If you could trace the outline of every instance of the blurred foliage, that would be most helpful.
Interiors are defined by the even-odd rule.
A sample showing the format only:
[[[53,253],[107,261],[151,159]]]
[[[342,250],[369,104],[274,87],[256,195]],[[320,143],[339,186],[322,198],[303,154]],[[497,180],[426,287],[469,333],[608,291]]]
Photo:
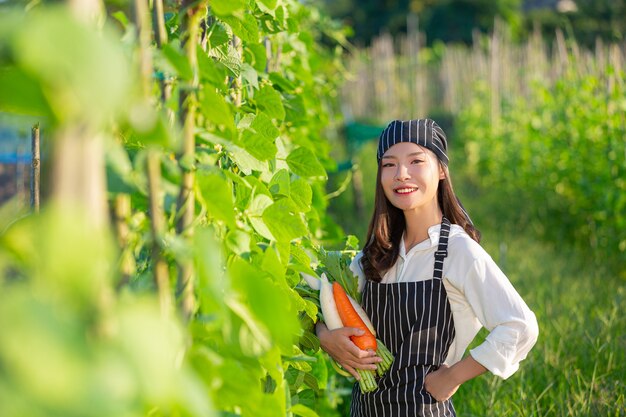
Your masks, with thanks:
[[[347,25],[353,28],[352,40],[359,45],[367,45],[375,37],[384,31],[394,35],[407,32],[407,22],[414,17],[414,28],[425,33],[428,44],[438,40],[471,43],[472,33],[475,28],[485,33],[491,32],[496,15],[512,27],[519,28],[522,17],[520,0],[500,0],[496,1],[480,0],[406,0],[381,2],[377,1],[365,1],[343,0],[336,1],[324,0],[325,9],[331,16],[341,19]]]
[[[624,262],[626,258],[626,145],[626,119],[626,91],[624,87],[625,74],[609,67],[609,76],[602,78],[590,75],[581,76],[570,70],[550,88],[539,82],[532,86],[528,98],[519,97],[503,104],[500,117],[493,121],[489,115],[490,95],[485,85],[476,86],[475,99],[459,116],[457,127],[466,155],[465,172],[469,180],[477,186],[478,198],[495,211],[484,220],[488,222],[507,220],[517,231],[532,230],[557,246],[574,247],[591,262],[597,265],[605,265],[625,278]]]
[[[62,2],[11,2],[0,6],[0,110],[8,114],[30,114],[41,120],[46,137],[53,143],[65,129],[84,133],[83,142],[96,136],[104,141],[108,202],[115,215],[107,228],[93,226],[89,213],[44,204],[40,215],[29,215],[6,205],[0,215],[0,416],[27,416],[343,416],[351,381],[332,372],[312,330],[318,311],[309,289],[300,284],[300,272],[312,273],[322,246],[340,243],[345,235],[326,213],[325,180],[336,164],[329,155],[338,86],[343,74],[340,58],[345,35],[343,29],[310,6],[294,0],[215,1],[165,4],[166,41],[160,46],[137,30],[138,15],[130,11],[143,0],[106,2],[108,13],[89,23],[76,18]],[[186,174],[192,172],[193,218],[183,231],[177,225],[183,209],[177,202]],[[193,266],[192,310],[189,316],[182,308],[178,268],[187,262]],[[180,152],[190,132],[193,144],[191,153]],[[158,280],[158,262],[164,262],[165,283]]]
[[[570,38],[587,47],[593,47],[598,40],[608,43],[616,43],[623,42],[626,38],[626,0],[587,0],[574,2],[576,6],[574,10],[562,12],[547,8],[539,8],[529,10],[525,19],[526,31],[530,31],[537,27],[541,29],[542,33],[549,37],[554,37],[555,30],[559,29],[568,34]]]

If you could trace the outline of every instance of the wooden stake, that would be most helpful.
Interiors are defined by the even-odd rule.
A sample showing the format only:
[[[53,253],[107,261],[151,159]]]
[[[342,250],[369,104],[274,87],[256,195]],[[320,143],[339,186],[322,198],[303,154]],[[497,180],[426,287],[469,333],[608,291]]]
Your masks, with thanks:
[[[31,179],[30,183],[31,193],[31,206],[34,212],[38,214],[40,207],[40,135],[40,131],[39,124],[35,124],[32,129],[31,140],[31,150],[32,154],[31,171]]]
[[[155,150],[151,150],[148,154],[147,162],[148,182],[149,201],[151,224],[151,230],[153,242],[152,249],[153,273],[159,296],[161,311],[164,316],[169,316],[172,306],[170,291],[169,272],[167,263],[163,255],[160,242],[164,235],[166,226],[162,204],[161,193],[161,163],[159,154]]]
[[[182,33],[188,34],[183,41],[183,48],[193,72],[193,77],[188,87],[180,93],[180,118],[183,122],[183,143],[182,152],[179,159],[183,173],[181,186],[177,203],[178,220],[176,226],[177,234],[185,238],[191,244],[193,237],[193,230],[192,225],[195,214],[195,201],[194,194],[195,172],[191,165],[195,158],[195,123],[197,103],[198,75],[198,69],[196,49],[198,43],[199,27],[202,7],[190,0],[183,5],[185,9],[182,26]],[[194,286],[194,268],[192,259],[178,259],[177,297],[179,297],[181,310],[184,318],[188,319],[193,313],[195,309]]]

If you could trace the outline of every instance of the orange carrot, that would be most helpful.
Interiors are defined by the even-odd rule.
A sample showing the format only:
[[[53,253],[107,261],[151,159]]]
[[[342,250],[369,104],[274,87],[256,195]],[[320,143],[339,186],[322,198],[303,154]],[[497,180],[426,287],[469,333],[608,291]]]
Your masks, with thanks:
[[[333,282],[333,294],[338,313],[344,326],[362,329],[365,333],[360,336],[351,336],[351,340],[362,350],[366,350],[370,349],[377,350],[377,342],[375,337],[367,327],[352,305],[345,291],[338,282]]]

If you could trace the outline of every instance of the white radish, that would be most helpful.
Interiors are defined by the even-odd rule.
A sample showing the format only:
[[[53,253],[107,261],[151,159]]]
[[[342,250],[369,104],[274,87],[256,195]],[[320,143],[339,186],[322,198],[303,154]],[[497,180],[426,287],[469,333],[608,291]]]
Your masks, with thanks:
[[[357,313],[363,321],[366,326],[375,337],[376,333],[372,324],[367,314],[362,308],[360,304],[358,302],[348,295],[348,297],[353,307]]]
[[[321,280],[319,282],[321,283],[320,296],[320,303],[323,317],[328,329],[332,330],[344,327],[338,312],[334,299],[332,285],[328,280],[325,274],[322,274]]]
[[[339,317],[333,295],[332,285],[328,280],[324,273],[320,279],[304,273],[300,274],[306,282],[312,289],[320,291],[320,304],[322,309],[322,313],[327,326],[331,330],[342,327],[344,326]],[[369,330],[376,336],[376,333],[372,324],[368,316],[357,301],[348,295],[350,302]]]
[[[315,290],[319,291],[321,287],[321,283],[320,280],[310,275],[303,273],[301,273],[301,275],[308,285],[314,290]]]

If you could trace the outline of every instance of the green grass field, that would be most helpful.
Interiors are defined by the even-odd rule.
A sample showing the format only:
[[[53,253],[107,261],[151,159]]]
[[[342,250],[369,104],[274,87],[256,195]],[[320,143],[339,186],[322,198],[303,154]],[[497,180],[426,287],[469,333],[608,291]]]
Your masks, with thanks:
[[[587,265],[581,254],[558,250],[537,242],[526,236],[515,236],[483,230],[483,245],[505,272],[537,316],[540,329],[539,340],[518,372],[505,381],[487,374],[463,385],[455,395],[455,404],[459,416],[626,416],[626,320],[622,312],[626,297],[626,283],[609,272]]]

